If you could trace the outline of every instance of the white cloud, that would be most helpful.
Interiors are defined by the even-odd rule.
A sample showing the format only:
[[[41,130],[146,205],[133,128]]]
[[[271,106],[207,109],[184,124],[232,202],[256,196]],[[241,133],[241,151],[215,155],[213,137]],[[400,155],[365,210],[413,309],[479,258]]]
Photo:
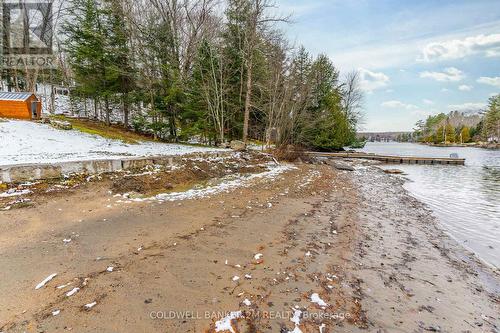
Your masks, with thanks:
[[[448,109],[452,111],[458,111],[462,112],[473,111],[477,111],[482,110],[486,108],[487,104],[485,103],[480,102],[476,103],[469,102],[469,103],[458,104],[452,105],[448,105]]]
[[[454,67],[450,67],[445,69],[444,68],[443,72],[435,72],[425,71],[420,73],[420,77],[423,78],[429,78],[442,82],[456,82],[461,81],[464,77],[465,79],[465,74],[460,70]]]
[[[373,91],[387,86],[390,80],[388,76],[381,72],[373,72],[363,68],[359,68],[360,78],[360,84],[362,89],[368,92],[372,92]]]
[[[481,34],[488,35],[493,31],[499,31],[500,25],[500,21],[486,23],[477,25],[449,34],[442,34],[436,35],[435,32],[428,34],[429,38],[425,37],[407,38],[392,38],[373,41],[372,32],[367,35],[366,39],[360,39],[358,43],[352,44],[353,37],[342,34],[336,37],[346,41],[347,47],[342,47],[343,42],[330,44],[324,42],[332,37],[332,32],[308,29],[300,34],[300,41],[307,41],[306,46],[316,53],[326,52],[331,57],[338,68],[345,72],[361,67],[379,70],[390,68],[391,69],[404,69],[408,66],[414,63],[417,56],[419,61],[425,61],[422,55],[422,50],[428,45],[435,44],[439,44],[447,40],[464,40],[469,36],[476,36]],[[493,56],[495,52],[500,52],[500,50],[496,51],[490,50],[490,55]],[[441,20],[443,19],[440,14],[436,19]],[[428,16],[429,12],[424,14]]]
[[[442,88],[441,91],[441,92],[445,93],[450,91],[450,90],[446,88]]]
[[[434,105],[435,103],[431,100],[427,99],[423,99],[423,103],[427,105]]]
[[[491,34],[487,35],[481,34],[480,35],[467,37],[462,39],[456,39],[439,42],[433,42],[426,45],[423,49],[421,58],[416,60],[428,62],[443,60],[458,59],[473,55],[482,55],[488,57],[493,57],[500,56],[500,34]]]
[[[415,105],[411,104],[407,104],[397,100],[391,100],[389,101],[384,102],[380,105],[383,107],[390,108],[394,108],[410,110],[415,110],[419,108]]]
[[[439,113],[440,112],[436,109],[428,109],[422,110],[424,109],[417,109],[419,110],[412,111],[412,114],[421,118],[422,118]]]
[[[473,88],[473,86],[469,85],[461,85],[457,88],[461,91],[471,91]]]
[[[490,85],[495,87],[500,88],[500,77],[480,77],[477,81],[478,83]]]

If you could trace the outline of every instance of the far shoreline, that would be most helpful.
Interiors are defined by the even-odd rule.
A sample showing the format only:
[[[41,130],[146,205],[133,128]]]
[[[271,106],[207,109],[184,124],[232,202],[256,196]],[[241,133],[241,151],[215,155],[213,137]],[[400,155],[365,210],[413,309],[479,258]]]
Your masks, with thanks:
[[[415,142],[416,144],[420,144],[429,146],[434,147],[441,147],[446,148],[450,147],[463,148],[479,148],[489,150],[500,150],[500,144],[498,143],[466,143],[462,144],[452,143],[442,143],[438,144],[432,143],[419,142]]]
[[[400,143],[402,144],[407,143],[432,147],[445,148],[478,148],[488,150],[500,150],[500,143],[488,143],[482,142],[458,144],[460,143],[439,143],[439,144],[423,142],[419,142],[387,141],[367,141],[366,144],[373,143],[378,143],[382,144],[387,143]],[[356,148],[356,150],[361,150],[364,148]]]

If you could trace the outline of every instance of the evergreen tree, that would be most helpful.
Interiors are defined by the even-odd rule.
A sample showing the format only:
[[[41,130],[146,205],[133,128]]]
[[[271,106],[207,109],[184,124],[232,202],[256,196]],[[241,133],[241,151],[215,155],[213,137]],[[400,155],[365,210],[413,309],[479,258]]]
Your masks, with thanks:
[[[456,140],[456,136],[455,129],[452,125],[448,123],[445,127],[446,137],[446,142],[454,143]]]
[[[466,126],[464,126],[461,131],[461,143],[466,143],[470,142],[471,139],[470,128]]]
[[[484,135],[487,140],[495,140],[498,142],[500,139],[500,95],[497,95],[490,98],[488,110],[485,116],[484,121],[483,127]]]
[[[432,136],[434,144],[435,143],[443,143],[445,142],[446,134],[446,126],[442,125],[438,127],[434,135]]]
[[[225,30],[223,35],[224,41],[224,57],[227,63],[229,92],[227,98],[228,108],[229,112],[228,117],[230,132],[229,134],[231,138],[240,137],[243,135],[244,102],[246,89],[245,85],[247,72],[245,65],[245,54],[247,47],[246,33],[248,26],[248,17],[251,11],[251,4],[249,0],[229,0],[225,14],[227,19]]]
[[[321,112],[317,113],[315,118],[310,119],[310,123],[304,128],[303,136],[305,144],[309,147],[324,151],[333,151],[342,149],[353,141],[354,135],[349,125],[349,121],[342,109],[341,100],[341,96],[335,91],[331,91],[324,99],[322,103],[323,108]]]
[[[92,0],[71,0],[69,7],[70,14],[74,19],[63,24],[63,30],[66,36],[65,50],[66,52],[75,77],[77,93],[93,98],[96,106],[106,86],[106,78],[104,70],[106,61],[105,38],[105,32],[102,28],[102,24],[101,11],[96,1]]]
[[[283,20],[269,15],[272,4],[269,0],[228,0],[224,19],[215,12],[215,2],[194,2],[192,7],[174,1],[165,6],[161,3],[145,8],[136,3],[117,0],[69,0],[70,16],[64,26],[66,37],[65,50],[68,56],[78,96],[94,99],[95,105],[104,106],[106,123],[110,123],[111,109],[122,104],[123,123],[128,127],[130,110],[139,110],[131,121],[135,130],[147,132],[162,140],[188,140],[195,137],[209,143],[217,143],[236,138],[264,140],[282,145],[293,144],[322,149],[341,149],[346,142],[355,139],[360,97],[355,78],[339,83],[339,73],[328,57],[322,54],[313,61],[303,46],[293,53],[288,41],[274,24]]]
[[[301,129],[301,144],[307,147],[323,150],[340,150],[347,145],[355,140],[355,130],[351,126],[348,118],[342,105],[342,95],[338,85],[338,72],[328,58],[321,54],[314,62],[311,67],[311,104],[302,120]]]
[[[126,128],[129,124],[129,108],[131,101],[131,94],[134,90],[134,79],[135,71],[132,65],[131,53],[129,43],[129,35],[127,24],[125,21],[125,14],[122,1],[117,0],[105,0],[103,13],[107,16],[106,43],[106,50],[109,55],[108,76],[110,83],[109,88],[114,96],[118,95],[120,99],[119,101],[123,107],[123,123]]]

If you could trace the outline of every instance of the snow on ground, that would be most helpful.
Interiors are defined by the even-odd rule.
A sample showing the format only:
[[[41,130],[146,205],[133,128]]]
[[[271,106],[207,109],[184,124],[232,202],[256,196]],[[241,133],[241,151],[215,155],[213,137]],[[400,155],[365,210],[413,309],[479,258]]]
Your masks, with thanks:
[[[70,291],[67,293],[66,294],[67,297],[70,297],[76,294],[76,293],[81,289],[76,287],[74,288]]]
[[[236,311],[238,312],[232,312],[227,316],[219,321],[218,321],[214,324],[216,325],[215,330],[217,332],[227,332],[236,333],[234,328],[233,327],[233,321],[237,319],[242,317],[242,312],[240,311]]]
[[[255,174],[244,175],[236,174],[222,178],[220,183],[202,188],[195,188],[182,192],[162,193],[153,197],[145,198],[139,198],[129,199],[130,193],[122,194],[122,197],[135,202],[152,201],[156,200],[161,202],[170,201],[179,201],[203,198],[224,192],[228,193],[236,188],[247,187],[251,185],[253,181],[260,179],[273,179],[285,172],[297,168],[291,165],[278,165],[270,164],[267,166],[268,171]],[[259,258],[263,255],[262,254],[258,254]]]
[[[288,333],[303,333],[300,328],[300,319],[302,315],[302,311],[301,311],[297,309],[293,309],[294,311],[294,313],[293,317],[289,320],[295,324],[295,327],[293,331],[289,331]]]
[[[327,307],[328,305],[327,303],[320,298],[319,294],[315,293],[311,295],[311,302],[316,304],[323,308]]]
[[[103,159],[117,159],[125,157],[157,156],[166,155],[180,155],[199,152],[222,151],[222,149],[152,142],[143,142],[139,144],[127,144],[121,141],[108,139],[95,135],[86,134],[75,130],[65,131],[54,129],[50,125],[24,121],[10,120],[8,121],[0,121],[0,166],[29,163],[46,163]]]
[[[45,286],[45,285],[57,276],[57,273],[53,273],[55,274],[52,274],[46,278],[35,287],[35,290],[38,290]]]

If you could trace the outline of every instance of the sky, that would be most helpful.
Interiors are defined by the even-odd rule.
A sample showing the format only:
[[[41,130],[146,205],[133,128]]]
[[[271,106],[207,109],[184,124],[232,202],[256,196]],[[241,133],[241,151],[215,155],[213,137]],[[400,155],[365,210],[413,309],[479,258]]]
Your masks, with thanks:
[[[286,0],[275,0],[281,14],[292,14],[291,23],[283,28],[295,45],[304,45],[312,55],[327,54],[342,74],[355,70],[359,71],[364,92],[364,119],[360,131],[410,131],[417,121],[431,115],[454,110],[469,111],[484,108],[489,98],[500,91],[500,0],[433,0]]]

